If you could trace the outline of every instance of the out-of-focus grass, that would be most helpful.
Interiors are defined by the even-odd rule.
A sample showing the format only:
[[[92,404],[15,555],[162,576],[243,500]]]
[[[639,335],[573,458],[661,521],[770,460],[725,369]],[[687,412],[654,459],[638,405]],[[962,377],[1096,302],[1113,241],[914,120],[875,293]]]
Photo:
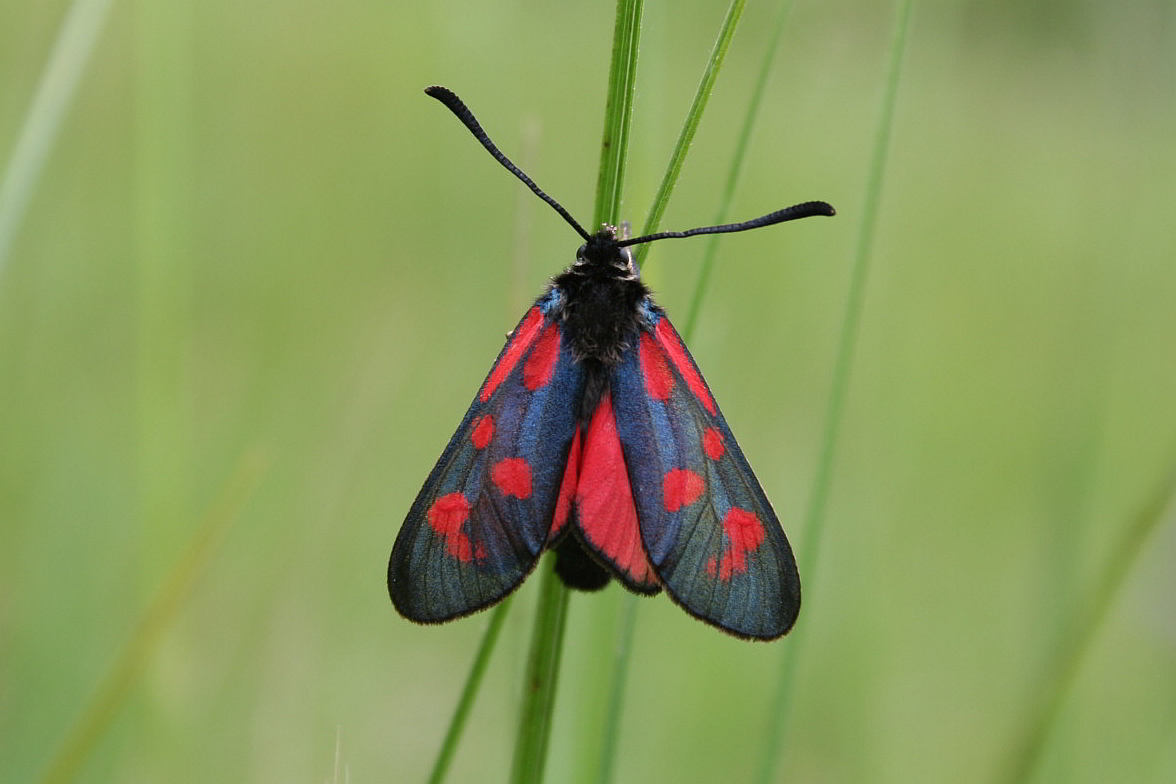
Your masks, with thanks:
[[[404,512],[515,319],[508,310],[515,184],[419,93],[432,82],[457,89],[508,153],[519,148],[523,116],[543,122],[535,179],[579,217],[590,214],[612,21],[612,4],[515,8],[489,3],[277,4],[202,3],[192,7],[186,231],[181,249],[191,266],[175,301],[186,335],[167,357],[185,359],[185,506],[143,518],[141,501],[169,466],[144,465],[139,416],[144,373],[139,311],[141,162],[136,14],[117,3],[31,200],[0,285],[0,756],[3,781],[35,781],[109,667],[242,450],[263,443],[273,465],[141,677],[134,709],[120,715],[82,771],[87,781],[326,781],[338,747],[351,781],[425,778],[482,629],[477,620],[421,629],[394,616],[381,585],[388,551]],[[805,585],[806,647],[781,774],[787,781],[989,781],[1010,747],[1064,609],[1080,598],[1156,478],[1176,436],[1176,267],[1173,46],[1170,12],[1148,3],[956,4],[922,8],[910,39],[875,256],[818,579]],[[732,218],[813,197],[836,204],[842,217],[750,233],[726,242],[691,348],[794,540],[813,473],[842,293],[872,136],[893,8],[859,3],[796,4]],[[737,780],[751,775],[779,646],[731,641],[656,599],[640,610],[616,781]],[[1173,531],[1154,536],[1081,673],[1038,780],[1169,781],[1176,630],[1171,612]],[[642,220],[686,106],[726,4],[695,2],[648,8],[623,217]],[[618,591],[572,597],[548,772],[554,782],[592,771]],[[688,227],[710,218],[773,9],[750,5],[663,226]],[[452,770],[453,781],[506,777],[532,586],[516,602]],[[0,161],[13,145],[66,3],[10,2],[0,12]],[[652,248],[646,274],[671,314],[683,313],[704,242]],[[571,260],[577,241],[560,220],[534,219],[532,289]]]

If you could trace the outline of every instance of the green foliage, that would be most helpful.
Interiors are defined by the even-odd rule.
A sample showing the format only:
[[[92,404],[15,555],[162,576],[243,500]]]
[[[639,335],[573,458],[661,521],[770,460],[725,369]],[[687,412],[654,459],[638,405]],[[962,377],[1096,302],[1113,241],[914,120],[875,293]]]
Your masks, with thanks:
[[[44,776],[103,689],[245,456],[261,447],[270,462],[134,671],[123,700],[82,761],[77,781],[426,781],[486,624],[482,619],[418,628],[394,616],[382,584],[388,552],[404,513],[518,315],[515,286],[533,294],[571,259],[579,239],[543,208],[518,221],[518,188],[420,89],[439,81],[467,100],[508,155],[520,148],[525,121],[541,127],[531,175],[582,220],[591,217],[613,27],[612,4],[391,3],[263,5],[211,0],[158,16],[142,4],[113,6],[10,238],[0,292],[0,780],[26,783]],[[776,781],[993,782],[1028,739],[1043,737],[1034,782],[1169,781],[1175,774],[1172,512],[1153,518],[1154,535],[1135,537],[1137,515],[1167,470],[1176,433],[1176,245],[1171,228],[1176,48],[1162,4],[1037,3],[1031,30],[1009,2],[986,10],[964,1],[921,5],[910,33],[867,289],[815,578],[805,582],[804,642]],[[815,471],[896,6],[796,3],[768,82],[731,219],[814,197],[832,202],[840,216],[724,238],[691,347],[797,548]],[[729,640],[660,599],[641,602],[616,753],[616,782],[733,781],[755,775],[782,647]],[[621,219],[644,220],[727,4],[647,2]],[[622,591],[570,596],[546,781],[595,779]],[[776,9],[749,3],[662,226],[685,229],[712,220]],[[447,780],[504,781],[509,771],[536,587],[532,579],[515,598]],[[0,161],[7,171],[68,3],[21,0],[0,5]],[[654,246],[644,272],[673,318],[684,322],[706,241]],[[1102,621],[1088,639],[1070,628],[1094,607]],[[1048,690],[1057,661],[1065,668],[1063,698]],[[1141,542],[1130,568],[1119,567],[1124,541]],[[1066,20],[1055,34],[1040,19],[1053,8]],[[1102,589],[1107,572],[1124,575],[1119,591]],[[512,273],[520,243],[533,262]]]

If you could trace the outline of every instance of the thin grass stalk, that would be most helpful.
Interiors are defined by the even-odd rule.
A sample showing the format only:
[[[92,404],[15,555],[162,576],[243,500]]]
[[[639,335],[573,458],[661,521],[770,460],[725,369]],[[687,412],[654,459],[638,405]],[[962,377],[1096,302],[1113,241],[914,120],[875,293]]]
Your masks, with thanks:
[[[798,558],[801,576],[809,586],[814,585],[826,508],[832,485],[832,472],[854,356],[889,148],[902,65],[913,0],[901,0],[890,50],[890,58],[865,195],[858,238],[835,360],[816,474],[801,537],[803,545]],[[767,784],[774,780],[779,748],[783,741],[799,655],[804,635],[795,633],[791,645],[782,649],[783,661],[778,684],[767,721],[767,738],[758,781]]]
[[[1057,414],[1064,418],[1063,427],[1070,445],[1054,456],[1051,470],[1059,492],[1046,523],[1049,545],[1044,555],[1037,613],[1039,627],[1052,645],[1047,646],[1046,655],[1058,653],[1063,642],[1068,641],[1074,614],[1086,598],[1082,552],[1089,542],[1092,523],[1093,500],[1099,488],[1099,462],[1105,456],[1104,441],[1107,427],[1110,343],[1095,319],[1086,319],[1089,300],[1076,298],[1074,305],[1079,317],[1075,327],[1075,339],[1085,346],[1080,367],[1066,376],[1067,396],[1077,406],[1059,405]],[[1073,727],[1052,726],[1049,742],[1060,751],[1061,766],[1054,772],[1063,781],[1076,778],[1082,764],[1076,750],[1081,743]]]
[[[496,607],[484,632],[477,651],[429,778],[429,784],[440,784],[444,779],[462,735],[471,709],[481,685],[484,674],[514,595],[508,597]],[[508,314],[512,316],[524,308],[523,287],[530,264],[530,241],[533,206],[536,201],[530,193],[521,189],[516,205],[515,242],[513,255],[512,283]],[[518,162],[523,171],[532,171],[540,136],[538,121],[530,120],[523,123],[522,146]]]
[[[745,5],[745,0],[733,0],[728,9],[687,116],[672,153],[670,161],[654,199],[648,218],[640,234],[645,235],[656,232],[682,168],[697,129]],[[648,243],[634,247],[634,257],[638,266],[642,266],[649,249]]]
[[[727,224],[731,205],[741,176],[751,135],[756,122],[771,70],[792,4],[792,0],[786,0],[781,5],[773,29],[748,105],[735,147],[728,173],[720,198],[720,203],[711,225]],[[692,338],[700,312],[704,294],[707,288],[722,236],[717,234],[709,236],[698,279],[691,300],[683,331],[684,338],[688,341]]]
[[[487,666],[513,598],[509,597],[494,609],[477,651],[457,706],[429,778],[429,784],[440,784],[444,779],[465,727],[469,712],[479,689]]]
[[[0,279],[28,205],[56,139],[109,12],[113,0],[74,0],[67,11],[13,148],[0,181]]]
[[[527,668],[519,729],[513,758],[511,781],[515,784],[531,784],[542,780],[559,669],[569,590],[554,573],[554,554],[546,556],[542,565],[535,623]],[[596,224],[617,222],[626,161],[635,83],[643,0],[618,0],[604,122],[601,163],[594,218]]]
[[[1060,723],[1067,698],[1074,690],[1084,663],[1115,601],[1151,535],[1176,512],[1176,459],[1170,458],[1165,475],[1134,515],[1108,560],[1089,597],[1074,614],[1055,652],[1036,681],[1037,689],[1031,700],[1020,732],[997,780],[1006,784],[1026,784],[1033,779],[1049,740]]]
[[[535,784],[542,781],[547,751],[567,613],[569,590],[554,572],[555,559],[552,555],[543,559],[540,568],[539,596],[524,684],[523,705],[512,765],[511,782],[515,784]]]
[[[173,567],[152,601],[140,617],[128,640],[100,683],[95,693],[67,734],[40,780],[42,784],[64,784],[74,780],[93,749],[106,732],[146,670],[165,630],[170,627],[183,608],[199,577],[206,569],[224,537],[258,484],[268,462],[255,452],[245,456],[232,476],[226,481],[217,498],[203,516],[191,541],[182,556]]]
[[[619,221],[619,212],[629,139],[643,7],[643,0],[618,0],[605,113],[605,118],[593,224],[588,230],[595,231],[602,224],[616,225]]]
[[[610,688],[602,732],[601,748],[596,779],[599,784],[608,784],[612,781],[618,744],[620,722],[634,635],[639,597],[626,591],[622,603],[613,655],[613,664]]]
[[[675,186],[691,142],[699,124],[744,6],[744,0],[734,0],[725,17],[690,109],[685,120],[673,153],[642,234],[647,234],[655,231]],[[613,668],[602,733],[602,739],[596,779],[599,784],[608,784],[612,779],[618,745],[619,729],[636,620],[638,596],[627,593],[623,599],[613,658]],[[640,264],[647,245],[637,245],[634,259]],[[691,324],[684,333],[684,338],[689,342],[693,332]],[[694,299],[700,301],[701,295],[696,288]],[[700,280],[698,286],[704,286],[705,282]]]

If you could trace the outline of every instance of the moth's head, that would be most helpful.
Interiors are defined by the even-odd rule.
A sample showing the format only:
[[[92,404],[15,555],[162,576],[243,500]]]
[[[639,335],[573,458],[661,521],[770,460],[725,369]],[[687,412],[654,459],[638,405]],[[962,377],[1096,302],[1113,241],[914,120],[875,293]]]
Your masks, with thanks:
[[[622,247],[618,242],[618,233],[617,228],[604,223],[601,229],[577,250],[577,264],[588,265],[598,269],[605,269],[617,272],[625,277],[636,276],[637,270],[632,254],[627,247]]]

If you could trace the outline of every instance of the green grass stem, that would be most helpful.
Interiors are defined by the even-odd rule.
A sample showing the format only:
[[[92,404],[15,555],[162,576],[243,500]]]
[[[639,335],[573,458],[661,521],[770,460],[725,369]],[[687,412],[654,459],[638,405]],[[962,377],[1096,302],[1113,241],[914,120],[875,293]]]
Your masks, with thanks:
[[[31,197],[47,159],[55,143],[63,121],[105,22],[113,0],[74,0],[69,7],[57,35],[56,39],[0,181],[0,276],[3,272],[7,259]]]
[[[801,537],[803,545],[798,558],[802,578],[810,586],[815,585],[816,566],[828,499],[831,493],[833,468],[855,350],[883,184],[904,53],[913,0],[901,0],[890,50],[890,58],[865,194],[858,237],[837,349],[816,474]],[[803,636],[795,632],[790,645],[783,648],[780,678],[768,717],[765,750],[758,780],[763,784],[773,781],[780,748],[783,741]]]
[[[519,730],[513,760],[511,781],[517,784],[541,782],[545,763],[568,601],[568,588],[554,574],[554,554],[544,558],[531,649],[528,660]],[[643,1],[639,0],[618,0],[606,104],[600,173],[596,200],[595,225],[617,222],[626,161],[635,83]]]
[[[745,5],[745,0],[734,0],[729,7],[675,146],[668,165],[655,197],[641,235],[650,234],[656,232],[680,173],[709,98]],[[638,267],[642,266],[649,249],[649,244],[635,245],[634,254]]]
[[[493,610],[489,623],[484,633],[456,708],[429,779],[429,784],[440,784],[444,779],[463,732],[469,714],[511,603],[513,597],[508,597]]]
[[[511,779],[512,784],[533,784],[542,781],[547,751],[568,606],[569,590],[554,572],[554,554],[544,558],[540,566],[539,596],[523,690],[523,703],[513,759]]]
[[[747,150],[778,47],[792,4],[792,0],[786,0],[781,5],[770,38],[744,117],[720,200],[720,204],[712,224],[719,225],[727,222],[731,206],[742,172]],[[692,337],[701,310],[701,306],[722,237],[718,234],[709,236],[698,280],[693,293],[683,331],[684,338],[688,340]]]
[[[599,784],[610,784],[614,772],[620,725],[633,637],[635,630],[639,596],[626,592],[622,600],[613,654],[613,664],[608,699],[602,732],[601,746],[596,779]]]
[[[655,232],[678,178],[691,142],[699,124],[744,6],[744,0],[734,0],[728,10],[692,103],[642,234]],[[623,599],[613,658],[613,667],[602,733],[601,749],[597,772],[597,784],[609,784],[614,771],[623,703],[636,620],[638,597],[627,593]],[[646,245],[637,245],[635,258],[640,265]],[[683,334],[688,342],[692,334],[692,324]],[[693,299],[700,301],[701,295],[697,288]],[[698,286],[704,286],[706,281],[700,280]]]
[[[162,636],[182,610],[197,580],[207,567],[231,525],[235,521],[260,480],[268,461],[256,453],[250,453],[243,458],[233,475],[226,481],[217,498],[204,515],[193,538],[140,618],[123,648],[103,678],[95,693],[69,731],[40,781],[44,784],[64,784],[74,780],[92,750],[105,734],[147,668]]]
[[[465,727],[469,712],[474,702],[512,600],[513,594],[496,607],[484,632],[460,697],[428,781],[432,784],[438,784],[444,780]],[[507,317],[511,318],[526,307],[527,301],[523,292],[531,257],[530,239],[533,207],[537,201],[529,191],[520,189],[516,206],[516,211],[511,293]],[[540,125],[532,118],[522,122],[522,142],[518,163],[523,171],[531,171],[540,141]]]
[[[616,225],[619,219],[619,211],[626,162],[635,89],[643,0],[618,0],[606,104],[604,128],[593,225],[587,229],[594,232],[603,224]]]
[[[1036,687],[1018,734],[997,781],[1007,784],[1026,784],[1033,779],[1049,740],[1060,722],[1067,697],[1074,691],[1082,666],[1134,565],[1154,531],[1176,513],[1176,458],[1169,458],[1166,474],[1132,518],[1112,552],[1088,598],[1073,615],[1055,650],[1038,678],[1034,680]]]

